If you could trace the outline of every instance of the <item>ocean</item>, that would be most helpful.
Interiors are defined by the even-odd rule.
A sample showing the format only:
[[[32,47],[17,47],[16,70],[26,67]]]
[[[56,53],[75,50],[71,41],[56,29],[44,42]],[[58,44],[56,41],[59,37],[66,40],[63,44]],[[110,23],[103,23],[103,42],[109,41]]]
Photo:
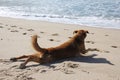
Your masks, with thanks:
[[[0,16],[5,17],[21,18],[33,20],[38,20],[54,22],[70,24],[75,24],[91,26],[105,28],[109,28],[120,29],[120,0],[0,0]]]

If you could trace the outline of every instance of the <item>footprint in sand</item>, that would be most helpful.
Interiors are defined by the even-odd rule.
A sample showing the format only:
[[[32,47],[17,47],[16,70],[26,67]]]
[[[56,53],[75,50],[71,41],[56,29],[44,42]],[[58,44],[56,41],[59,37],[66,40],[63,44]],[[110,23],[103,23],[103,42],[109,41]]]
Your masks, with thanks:
[[[39,73],[44,73],[48,71],[45,70],[43,70]]]
[[[79,64],[68,63],[67,66],[69,68],[78,68],[79,66]]]
[[[110,51],[102,51],[105,53],[110,53]]]
[[[0,28],[3,28],[3,26],[0,26]]]
[[[12,25],[14,26],[10,26],[13,27],[18,27],[16,25]]]
[[[8,28],[9,31],[11,28]]]
[[[61,73],[62,72],[66,74],[74,74],[75,72],[71,70],[68,70],[66,67],[65,69],[61,69]]]
[[[42,34],[46,32],[41,32],[43,31],[39,32],[42,33]]]
[[[80,64],[68,63],[64,63],[62,67],[64,68],[60,69],[63,73],[68,74],[74,74],[75,72],[71,70],[73,69],[81,67],[78,65]]]
[[[59,34],[58,33],[54,33],[54,34],[51,35],[53,36],[59,36]]]
[[[28,33],[23,33],[21,34],[26,35]]]
[[[7,26],[8,26],[8,24],[4,25]]]
[[[49,41],[54,41],[54,39],[49,39]]]
[[[19,29],[24,29],[21,27],[19,27]]]
[[[26,31],[35,31],[33,29],[29,29]]]
[[[96,42],[92,41],[86,41],[86,43],[89,43],[94,44]]]
[[[49,39],[49,41],[61,42],[60,41],[60,40]]]
[[[105,36],[110,36],[106,34]]]
[[[110,46],[113,48],[119,48],[116,46]]]
[[[79,64],[71,63],[64,63],[62,67],[73,68],[77,68],[81,66]]]
[[[11,32],[20,32],[17,30],[11,30]]]

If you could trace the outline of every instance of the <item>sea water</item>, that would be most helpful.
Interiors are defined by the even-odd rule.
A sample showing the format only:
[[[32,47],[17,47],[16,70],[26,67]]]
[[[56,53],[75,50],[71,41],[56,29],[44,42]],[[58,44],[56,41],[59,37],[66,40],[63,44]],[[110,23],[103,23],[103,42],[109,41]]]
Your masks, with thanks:
[[[111,28],[120,29],[120,0],[0,0],[0,16],[7,17],[21,18],[35,20],[41,20],[45,21],[56,22],[70,24],[74,24],[85,25],[97,27],[107,28]]]

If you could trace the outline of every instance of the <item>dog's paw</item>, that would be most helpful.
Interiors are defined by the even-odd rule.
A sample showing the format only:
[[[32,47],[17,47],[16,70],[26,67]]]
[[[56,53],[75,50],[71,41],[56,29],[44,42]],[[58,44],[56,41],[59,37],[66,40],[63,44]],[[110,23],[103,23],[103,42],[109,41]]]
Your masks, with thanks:
[[[15,58],[9,58],[11,59],[9,60],[14,62],[18,60]]]
[[[20,64],[19,68],[21,69],[25,69],[26,68],[25,63],[21,63],[23,64]]]

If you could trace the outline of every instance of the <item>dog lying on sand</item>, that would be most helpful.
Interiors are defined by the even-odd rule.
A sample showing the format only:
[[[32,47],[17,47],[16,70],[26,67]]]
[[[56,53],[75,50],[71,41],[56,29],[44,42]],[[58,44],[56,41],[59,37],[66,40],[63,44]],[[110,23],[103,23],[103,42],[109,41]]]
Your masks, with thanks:
[[[27,63],[31,61],[36,62],[41,64],[46,63],[47,63],[58,60],[72,57],[79,56],[81,52],[83,54],[87,53],[86,52],[85,45],[85,39],[87,35],[87,33],[90,33],[86,30],[76,30],[72,33],[75,35],[66,42],[56,47],[46,48],[42,48],[38,45],[37,40],[37,35],[32,36],[32,45],[33,47],[36,51],[37,52],[31,55],[25,55],[18,57],[14,57],[9,60],[14,61],[15,61],[19,59],[27,58],[27,60],[25,60],[25,62],[20,65],[21,70],[22,69],[25,68]]]

